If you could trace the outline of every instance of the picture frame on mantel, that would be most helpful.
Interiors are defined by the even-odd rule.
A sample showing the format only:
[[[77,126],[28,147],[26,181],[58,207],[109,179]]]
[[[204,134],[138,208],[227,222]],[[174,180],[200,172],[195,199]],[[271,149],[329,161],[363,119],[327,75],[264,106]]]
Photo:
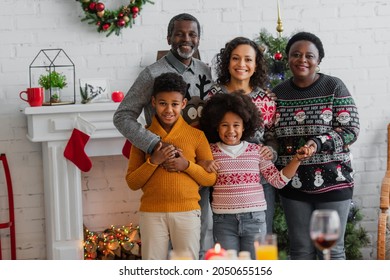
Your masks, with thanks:
[[[111,102],[110,93],[109,83],[107,79],[101,78],[79,78],[80,87],[81,103],[84,104],[90,103],[94,103]]]

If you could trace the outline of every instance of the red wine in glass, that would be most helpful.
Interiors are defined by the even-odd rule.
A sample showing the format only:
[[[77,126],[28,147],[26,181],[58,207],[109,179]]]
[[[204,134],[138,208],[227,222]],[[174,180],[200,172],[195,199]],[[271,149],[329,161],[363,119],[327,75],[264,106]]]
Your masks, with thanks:
[[[340,221],[338,213],[334,210],[322,209],[313,211],[311,218],[310,225],[310,236],[314,244],[317,248],[323,252],[324,259],[329,261],[330,257],[330,250],[336,243],[339,237],[340,233]]]
[[[315,246],[320,250],[329,249],[333,247],[336,243],[338,239],[338,235],[328,235],[318,234],[317,236],[313,236],[311,237],[313,241]]]

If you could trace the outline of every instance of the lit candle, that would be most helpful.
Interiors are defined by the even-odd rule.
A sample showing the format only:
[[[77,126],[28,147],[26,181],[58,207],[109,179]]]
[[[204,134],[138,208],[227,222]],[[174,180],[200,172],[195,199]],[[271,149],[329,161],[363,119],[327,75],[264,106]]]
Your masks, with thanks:
[[[225,259],[226,257],[226,250],[222,248],[220,244],[218,243],[216,243],[214,247],[208,250],[205,255],[205,260],[210,260]]]

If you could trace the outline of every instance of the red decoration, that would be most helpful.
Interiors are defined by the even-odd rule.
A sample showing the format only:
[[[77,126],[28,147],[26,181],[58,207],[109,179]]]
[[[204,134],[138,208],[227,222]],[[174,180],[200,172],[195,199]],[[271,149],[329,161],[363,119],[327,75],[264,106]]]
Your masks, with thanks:
[[[117,26],[122,27],[126,24],[125,20],[123,18],[119,18],[121,19],[118,19],[117,24]]]
[[[99,12],[104,10],[105,9],[105,5],[103,3],[99,2],[96,4],[96,8],[95,9]]]
[[[277,51],[277,53],[275,53],[274,58],[276,60],[282,60],[283,56],[281,52]]]
[[[84,149],[91,136],[97,128],[92,124],[86,120],[79,116],[78,116],[76,120],[75,126],[72,132],[72,134],[65,148],[64,153],[64,157],[75,164],[80,170],[84,172],[88,172],[92,167],[92,163],[89,157],[86,153]]]
[[[129,158],[132,145],[130,141],[126,139],[124,146],[122,148],[122,153],[128,160]]]
[[[104,31],[108,30],[109,29],[111,25],[109,23],[105,23],[102,28]]]
[[[226,250],[222,248],[220,244],[218,243],[216,243],[214,247],[208,250],[205,255],[205,260],[212,260],[225,259],[226,255]]]
[[[94,24],[98,27],[97,30],[99,32],[107,32],[107,37],[113,33],[120,35],[122,29],[127,28],[131,28],[135,22],[135,18],[139,15],[144,5],[148,3],[153,4],[155,3],[150,0],[132,0],[126,5],[121,5],[118,9],[114,10],[110,10],[105,8],[104,0],[75,0],[80,3],[85,15],[86,16],[80,20],[82,21],[86,21],[90,24]],[[102,24],[98,24],[98,22],[106,23],[110,25]],[[123,21],[118,19],[123,19]]]
[[[120,91],[116,91],[112,92],[112,93],[111,97],[114,102],[120,102],[122,101],[124,97],[124,93]]]
[[[91,2],[88,7],[90,9],[88,10],[95,11],[96,7],[96,3],[95,2]]]

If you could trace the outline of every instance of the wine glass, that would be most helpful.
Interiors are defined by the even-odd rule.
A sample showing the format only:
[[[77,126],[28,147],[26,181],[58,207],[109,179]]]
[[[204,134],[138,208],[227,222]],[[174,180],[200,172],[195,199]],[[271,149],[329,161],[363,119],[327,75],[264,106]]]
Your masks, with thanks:
[[[330,250],[336,243],[339,237],[340,233],[340,221],[338,213],[334,210],[322,209],[313,211],[311,218],[310,225],[310,236],[316,248],[322,251],[324,260],[330,260]]]

